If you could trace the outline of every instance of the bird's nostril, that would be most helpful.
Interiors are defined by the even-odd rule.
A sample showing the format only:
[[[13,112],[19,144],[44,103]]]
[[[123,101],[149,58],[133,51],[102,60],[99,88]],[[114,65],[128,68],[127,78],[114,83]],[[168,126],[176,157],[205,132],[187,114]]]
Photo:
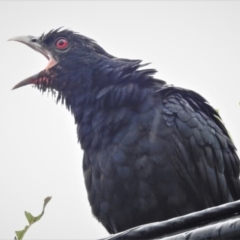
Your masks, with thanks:
[[[32,38],[31,41],[33,42],[37,42],[37,39],[36,38]]]

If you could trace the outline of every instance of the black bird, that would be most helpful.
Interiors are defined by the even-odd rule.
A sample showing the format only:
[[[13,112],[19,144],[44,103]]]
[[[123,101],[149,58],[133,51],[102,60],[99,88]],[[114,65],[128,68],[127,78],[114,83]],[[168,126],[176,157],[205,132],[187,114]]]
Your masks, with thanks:
[[[202,96],[193,91],[169,85],[164,81],[154,78],[155,69],[142,69],[141,61],[117,58],[109,54],[93,40],[70,30],[58,29],[37,37],[28,36],[12,38],[11,40],[22,42],[45,56],[49,61],[48,66],[42,71],[20,82],[14,89],[31,83],[42,91],[50,91],[57,94],[57,101],[64,103],[74,116],[77,127],[78,139],[84,152],[83,169],[88,197],[94,216],[102,223],[109,233],[116,233],[141,224],[160,221],[218,205],[240,199],[239,162],[235,147],[219,115]]]

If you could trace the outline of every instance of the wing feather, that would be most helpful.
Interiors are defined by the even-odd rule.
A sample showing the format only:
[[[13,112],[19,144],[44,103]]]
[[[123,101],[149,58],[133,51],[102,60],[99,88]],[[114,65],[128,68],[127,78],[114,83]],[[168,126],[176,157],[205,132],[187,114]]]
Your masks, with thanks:
[[[159,92],[163,94],[163,100],[164,108],[163,113],[166,124],[170,127],[175,129],[176,134],[173,136],[175,144],[175,148],[178,153],[179,160],[183,166],[181,169],[181,173],[186,179],[190,183],[192,189],[197,188],[200,195],[203,196],[208,206],[218,205],[230,201],[240,199],[239,168],[239,159],[236,154],[234,146],[217,112],[199,95],[191,91],[170,87]],[[184,166],[186,170],[182,170]]]

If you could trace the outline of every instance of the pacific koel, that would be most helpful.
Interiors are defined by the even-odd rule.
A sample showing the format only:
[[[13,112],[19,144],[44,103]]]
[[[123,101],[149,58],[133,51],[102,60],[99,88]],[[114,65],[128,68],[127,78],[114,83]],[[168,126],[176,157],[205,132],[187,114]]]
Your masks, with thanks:
[[[214,206],[240,199],[239,162],[235,147],[219,115],[204,98],[194,91],[168,85],[165,81],[154,78],[155,70],[149,69],[139,60],[133,60],[114,57],[108,53],[93,40],[70,30],[62,29],[55,29],[39,37],[27,36],[16,37],[9,40],[22,42],[45,56],[50,61],[45,69],[17,84],[13,89],[32,84],[42,91],[52,91],[57,94],[57,101],[62,101],[74,116],[77,127],[77,133],[78,139],[84,152],[83,163],[83,170],[88,197],[94,216],[102,223],[109,233],[116,233],[142,224],[165,220]]]

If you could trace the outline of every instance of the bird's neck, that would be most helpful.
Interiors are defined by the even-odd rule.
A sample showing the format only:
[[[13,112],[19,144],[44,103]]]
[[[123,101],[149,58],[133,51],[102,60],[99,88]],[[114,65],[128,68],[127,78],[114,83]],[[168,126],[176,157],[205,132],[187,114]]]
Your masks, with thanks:
[[[79,82],[78,86],[70,91],[67,90],[63,92],[64,97],[67,108],[73,113],[77,127],[77,134],[82,147],[84,150],[102,147],[103,141],[103,136],[106,136],[111,133],[112,129],[117,129],[119,124],[123,124],[123,121],[130,121],[131,119],[119,119],[118,113],[122,112],[124,117],[128,115],[125,113],[127,108],[135,108],[140,102],[144,101],[144,91],[151,91],[151,88],[146,87],[147,81],[151,81],[154,79],[150,75],[154,73],[154,70],[138,70],[140,61],[120,60],[113,60],[109,61],[99,61],[96,66],[86,70],[88,78],[81,79],[81,73],[72,75],[79,78],[70,80]],[[112,125],[111,125],[107,122],[110,121]]]

